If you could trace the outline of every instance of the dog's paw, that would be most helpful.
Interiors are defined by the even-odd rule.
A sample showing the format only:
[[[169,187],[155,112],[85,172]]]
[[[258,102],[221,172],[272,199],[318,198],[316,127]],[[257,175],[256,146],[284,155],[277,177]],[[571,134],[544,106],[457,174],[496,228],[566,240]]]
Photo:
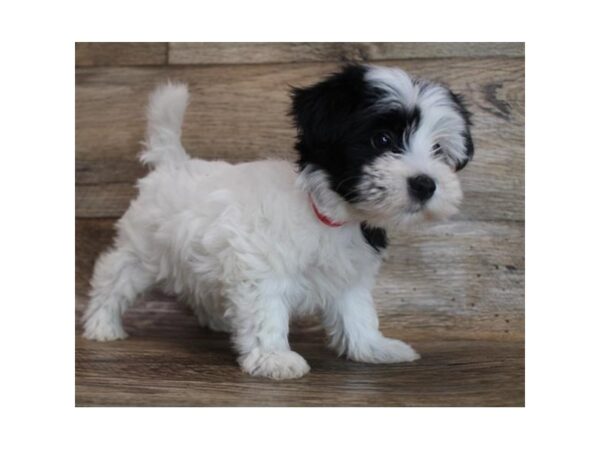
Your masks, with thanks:
[[[400,340],[392,339],[381,336],[380,338],[367,344],[351,350],[347,354],[348,358],[354,361],[370,363],[392,363],[409,362],[417,360],[420,356],[412,347]]]
[[[120,321],[100,310],[99,310],[86,319],[84,325],[84,331],[83,336],[87,339],[99,341],[109,341],[128,338],[128,336],[122,327]]]
[[[241,356],[238,360],[243,371],[253,376],[259,376],[271,378],[279,380],[298,378],[309,372],[310,367],[301,355],[290,350],[286,351],[266,352],[257,349],[253,349],[249,354]]]

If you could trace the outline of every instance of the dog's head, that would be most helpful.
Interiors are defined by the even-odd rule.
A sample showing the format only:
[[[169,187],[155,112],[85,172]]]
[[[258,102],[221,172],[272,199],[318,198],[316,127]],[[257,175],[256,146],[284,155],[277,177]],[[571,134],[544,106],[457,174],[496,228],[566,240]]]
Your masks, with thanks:
[[[313,86],[293,90],[292,115],[298,130],[297,148],[300,168],[305,171],[322,171],[328,179],[329,187],[348,203],[358,219],[379,227],[397,226],[421,219],[439,219],[447,217],[456,212],[462,196],[457,172],[466,166],[473,155],[473,145],[470,133],[470,117],[459,96],[440,84],[414,79],[400,69],[361,65],[350,65]]]

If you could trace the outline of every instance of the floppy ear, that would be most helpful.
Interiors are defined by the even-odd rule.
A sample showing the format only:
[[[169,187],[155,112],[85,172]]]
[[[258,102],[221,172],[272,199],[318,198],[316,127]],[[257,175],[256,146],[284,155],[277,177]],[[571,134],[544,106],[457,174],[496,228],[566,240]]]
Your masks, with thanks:
[[[358,65],[350,65],[344,67],[341,71],[308,88],[294,88],[291,93],[292,99],[292,105],[291,114],[298,131],[298,140],[311,147],[327,146],[333,144],[342,137],[352,118],[352,114],[359,106],[363,100],[365,83],[364,79],[365,67]]]
[[[450,97],[456,110],[460,115],[464,122],[464,128],[461,134],[463,139],[464,149],[464,159],[457,162],[456,171],[459,171],[463,169],[473,157],[474,153],[474,148],[470,130],[472,123],[471,118],[472,114],[466,108],[463,97],[459,94],[457,94],[449,90]]]

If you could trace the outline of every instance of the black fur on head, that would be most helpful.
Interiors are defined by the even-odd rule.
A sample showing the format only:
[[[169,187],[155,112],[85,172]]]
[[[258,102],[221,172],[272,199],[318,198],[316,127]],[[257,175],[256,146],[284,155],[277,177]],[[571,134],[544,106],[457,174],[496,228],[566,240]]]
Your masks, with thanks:
[[[364,114],[376,100],[376,92],[367,85],[364,79],[366,68],[359,65],[347,65],[343,70],[308,88],[295,88],[292,92],[292,113],[298,132],[296,147],[299,155],[298,164],[302,170],[309,164],[324,171],[329,175],[332,188],[350,201],[352,197],[352,179],[360,174],[355,172],[372,156],[369,146],[362,141],[371,137],[360,136],[365,127]]]
[[[291,113],[298,131],[296,146],[299,156],[298,163],[301,170],[309,166],[325,171],[329,178],[332,189],[350,202],[357,200],[356,184],[360,181],[363,167],[388,150],[372,146],[372,139],[377,130],[389,130],[399,138],[410,139],[410,133],[418,128],[424,112],[418,104],[404,105],[394,101],[383,107],[389,94],[384,85],[379,85],[368,79],[369,66],[350,64],[315,85],[305,88],[293,88],[292,93],[292,106]],[[461,97],[446,89],[446,99],[452,101],[455,109],[464,120],[464,128],[461,132],[464,148],[460,159],[447,157],[456,170],[463,169],[473,155],[473,145],[469,129],[471,121]],[[424,82],[414,82],[413,86],[419,86],[422,92],[435,86],[440,90],[440,85]],[[399,147],[398,152],[404,151]]]
[[[463,169],[473,157],[474,153],[474,147],[470,131],[472,125],[472,121],[471,119],[472,115],[466,108],[463,96],[455,93],[448,89],[451,98],[455,105],[456,109],[463,118],[466,125],[465,131],[463,132],[463,136],[466,153],[467,158],[459,162],[456,167],[456,170],[459,171]]]
[[[445,218],[457,211],[462,195],[456,172],[464,168],[473,156],[473,144],[470,132],[471,118],[461,97],[440,84],[414,79],[399,69],[351,64],[312,86],[293,89],[291,114],[297,129],[296,147],[299,167],[303,172],[318,171],[324,174],[329,188],[353,206],[352,210],[363,220],[363,234],[374,248],[385,247],[385,226],[395,226],[421,219]]]

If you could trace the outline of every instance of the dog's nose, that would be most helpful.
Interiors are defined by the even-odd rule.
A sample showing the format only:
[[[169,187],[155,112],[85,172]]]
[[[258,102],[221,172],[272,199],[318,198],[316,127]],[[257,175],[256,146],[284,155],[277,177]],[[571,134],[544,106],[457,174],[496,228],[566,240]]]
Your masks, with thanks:
[[[419,201],[424,202],[432,197],[436,189],[436,185],[433,179],[426,175],[420,175],[408,179],[409,191],[412,197]]]

